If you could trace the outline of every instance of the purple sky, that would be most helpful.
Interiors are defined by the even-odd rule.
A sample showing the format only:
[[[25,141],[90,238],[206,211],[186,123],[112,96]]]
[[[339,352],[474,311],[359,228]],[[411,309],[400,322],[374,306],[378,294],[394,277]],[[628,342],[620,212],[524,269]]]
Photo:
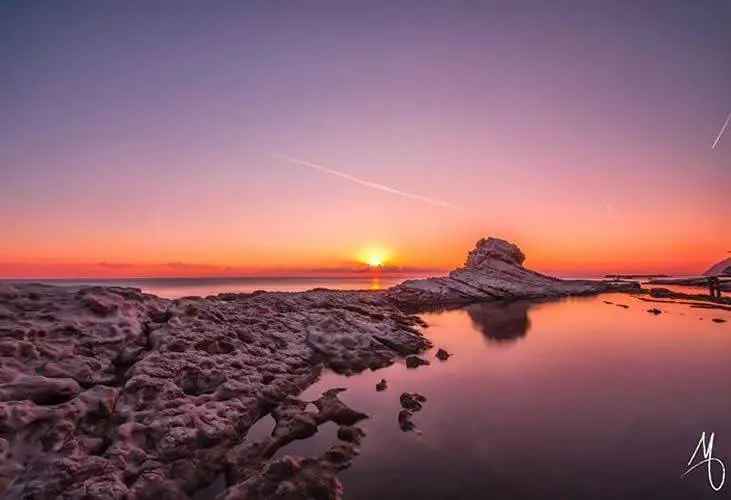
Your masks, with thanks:
[[[731,206],[731,134],[710,148],[731,108],[731,1],[701,2],[443,2],[439,5],[425,2],[329,2],[3,2],[0,6],[0,222],[3,229],[0,275],[26,275],[41,264],[44,273],[90,273],[90,265],[104,261],[151,268],[175,262],[246,269],[319,267],[346,263],[370,246],[385,247],[398,265],[448,267],[458,263],[475,240],[490,233],[516,240],[541,268],[567,273],[588,270],[670,269],[689,273],[722,258],[730,247],[728,223]],[[453,211],[280,159],[277,154],[315,163],[363,180],[460,207]]]

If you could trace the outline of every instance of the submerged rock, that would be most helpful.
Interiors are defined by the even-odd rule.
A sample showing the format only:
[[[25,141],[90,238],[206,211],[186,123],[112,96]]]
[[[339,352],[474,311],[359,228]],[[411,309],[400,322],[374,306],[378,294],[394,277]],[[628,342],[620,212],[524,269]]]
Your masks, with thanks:
[[[412,411],[405,409],[401,409],[398,415],[398,421],[400,429],[405,432],[413,431],[416,427],[412,421],[413,413]]]
[[[414,413],[421,411],[422,408],[427,399],[423,395],[416,393],[405,393],[400,396],[400,403],[402,407],[398,415],[398,421],[400,429],[405,432],[414,431],[416,427],[412,420]]]
[[[418,356],[413,355],[405,357],[405,361],[407,368],[416,368],[420,366],[426,365],[430,365],[429,361],[426,360]]]
[[[659,309],[655,308],[650,308],[652,309],[648,309],[647,312],[652,314],[657,315],[661,314],[663,312]]]
[[[564,280],[541,274],[523,267],[525,256],[517,246],[506,241],[494,238],[487,238],[477,242],[476,246],[469,254],[464,266],[451,272],[448,276],[407,281],[387,291],[388,298],[402,307],[418,309],[504,299],[533,298],[542,298],[575,295],[585,295],[611,291],[635,291],[640,289],[638,282],[622,281]]]
[[[725,323],[726,321],[725,319],[719,318],[713,318],[712,321],[718,323]]]
[[[445,361],[448,360],[451,355],[445,350],[441,348],[439,348],[435,356],[437,358],[441,361]]]

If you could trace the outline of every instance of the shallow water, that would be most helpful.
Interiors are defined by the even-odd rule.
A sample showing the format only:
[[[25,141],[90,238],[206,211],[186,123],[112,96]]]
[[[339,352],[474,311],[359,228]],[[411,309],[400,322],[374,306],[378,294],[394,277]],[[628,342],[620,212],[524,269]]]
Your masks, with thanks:
[[[352,468],[341,474],[347,499],[398,498],[456,499],[471,498],[689,498],[726,498],[731,490],[728,481],[719,494],[711,490],[704,466],[680,478],[702,432],[715,432],[713,455],[731,463],[731,312],[695,309],[682,305],[642,302],[624,294],[538,303],[481,304],[447,312],[422,315],[431,326],[425,331],[436,347],[425,355],[432,365],[409,370],[401,362],[383,370],[346,377],[328,372],[301,397],[314,400],[324,389],[340,386],[349,388],[340,397],[352,407],[372,415],[363,425],[368,434]],[[398,426],[399,395],[405,391],[422,393],[429,400],[414,419],[420,433],[402,432]],[[316,455],[335,441],[336,428],[332,425],[308,440],[292,443],[278,454]],[[434,359],[434,351],[442,346],[455,355],[445,362]],[[376,392],[375,385],[383,377],[390,385],[385,392]],[[657,317],[646,312],[652,306],[664,310]],[[714,481],[720,482],[720,470],[714,466]],[[714,323],[711,318],[725,318],[729,323]],[[629,305],[624,309],[604,300]]]

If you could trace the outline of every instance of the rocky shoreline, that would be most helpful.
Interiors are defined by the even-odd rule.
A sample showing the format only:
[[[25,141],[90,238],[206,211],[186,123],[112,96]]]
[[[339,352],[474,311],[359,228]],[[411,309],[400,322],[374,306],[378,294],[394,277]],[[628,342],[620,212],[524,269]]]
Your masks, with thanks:
[[[533,299],[541,299],[577,295],[589,295],[607,292],[634,292],[642,289],[636,281],[596,280],[565,280],[541,274],[524,267],[525,255],[516,245],[496,238],[488,238],[478,241],[475,248],[469,254],[464,266],[453,271],[446,277],[431,278],[418,280],[409,280],[391,289],[387,293],[390,299],[402,307],[411,310],[441,306],[465,305],[470,303],[500,300]]]
[[[492,238],[480,241],[462,267],[444,278],[410,281],[383,292],[316,290],[296,293],[261,292],[166,300],[131,288],[101,287],[70,288],[39,285],[0,285],[0,494],[7,498],[52,498],[159,499],[186,498],[223,476],[226,487],[218,498],[235,499],[282,498],[340,498],[343,490],[335,474],[354,458],[363,433],[356,425],[365,415],[349,408],[338,399],[338,390],[329,390],[313,403],[299,400],[296,395],[317,379],[323,367],[345,374],[387,366],[398,358],[417,354],[432,346],[421,330],[425,325],[418,317],[406,312],[428,307],[494,300],[549,297],[640,290],[634,282],[568,281],[545,276],[523,268],[523,252],[510,243]],[[322,457],[272,459],[276,451],[293,440],[312,436],[325,421],[339,424],[338,441]],[[249,427],[269,413],[277,422],[271,436],[263,442],[247,441]]]

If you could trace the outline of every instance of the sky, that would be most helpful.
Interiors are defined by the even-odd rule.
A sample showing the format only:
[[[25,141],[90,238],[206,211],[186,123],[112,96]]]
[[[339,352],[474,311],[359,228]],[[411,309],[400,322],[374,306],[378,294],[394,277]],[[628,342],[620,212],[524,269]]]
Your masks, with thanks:
[[[695,274],[728,256],[731,246],[731,134],[717,138],[731,109],[731,3],[726,0],[617,2],[281,2],[7,2],[0,3],[0,277],[191,276],[335,272],[359,268],[377,255],[389,269],[444,270],[459,266],[478,238],[495,235],[517,243],[527,256],[527,267],[564,276],[641,272]]]

